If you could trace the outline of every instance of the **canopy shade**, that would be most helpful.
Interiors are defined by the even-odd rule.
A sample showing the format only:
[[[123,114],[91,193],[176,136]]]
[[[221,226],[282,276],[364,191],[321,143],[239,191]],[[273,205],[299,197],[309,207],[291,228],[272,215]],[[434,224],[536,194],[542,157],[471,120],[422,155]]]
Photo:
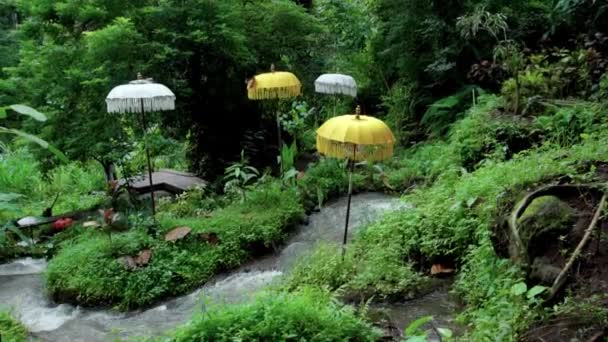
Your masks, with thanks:
[[[142,101],[143,103],[143,110],[146,112],[166,111],[175,109],[175,101],[176,97],[172,91],[164,85],[147,80],[137,80],[125,85],[121,85],[113,88],[106,99],[108,113],[142,113]]]
[[[273,71],[273,72],[257,75],[248,82],[248,98],[253,100],[274,99],[295,97],[301,94],[301,84],[298,78],[293,74],[289,72],[283,72]]]
[[[315,79],[315,91],[319,93],[330,94],[339,94],[348,95],[353,97],[357,97],[357,86],[356,82],[353,77],[348,75],[338,74],[324,74]]]
[[[373,161],[385,160],[391,157],[393,153],[395,138],[389,127],[382,121],[373,117],[361,115],[342,115],[331,119],[325,122],[317,131],[316,145],[319,152],[330,157],[341,158],[348,158],[351,160],[360,161],[364,160]]]

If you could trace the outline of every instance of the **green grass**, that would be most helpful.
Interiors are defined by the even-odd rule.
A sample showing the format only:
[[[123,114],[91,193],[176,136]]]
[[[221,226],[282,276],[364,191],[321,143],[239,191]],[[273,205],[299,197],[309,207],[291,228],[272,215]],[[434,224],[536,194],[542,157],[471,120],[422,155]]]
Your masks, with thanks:
[[[352,308],[339,303],[326,292],[318,289],[304,288],[293,293],[275,292],[268,292],[260,294],[255,301],[243,304],[211,307],[203,313],[198,315],[187,325],[178,329],[174,332],[170,341],[179,342],[210,341],[358,341],[378,341],[380,333],[368,323],[358,317]]]
[[[606,129],[597,128],[579,139],[577,144],[560,145],[551,140],[538,147],[510,155],[504,154],[500,123],[487,126],[484,122],[492,119],[473,107],[469,114],[480,118],[473,120],[469,116],[455,125],[450,135],[450,143],[432,143],[404,153],[411,156],[409,161],[400,160],[392,161],[388,165],[403,165],[404,170],[399,171],[405,184],[419,176],[423,181],[419,187],[403,197],[415,209],[392,213],[365,228],[350,245],[345,264],[340,263],[334,248],[320,247],[311,257],[297,265],[285,282],[288,289],[312,285],[350,291],[364,297],[403,299],[425,285],[424,276],[434,261],[447,258],[455,260],[462,267],[455,289],[470,306],[461,319],[472,328],[467,336],[473,340],[484,340],[492,336],[501,336],[501,340],[513,340],[539,315],[534,302],[529,302],[510,292],[511,287],[522,280],[522,273],[508,261],[497,257],[489,241],[493,226],[505,213],[505,203],[514,203],[528,187],[542,184],[564,174],[579,180],[588,182],[593,177],[581,167],[587,162],[606,160]],[[486,135],[476,135],[483,141],[492,141],[490,150],[502,152],[483,154],[470,172],[457,164],[465,160],[463,151],[475,151],[474,146],[483,146],[465,132],[486,131]],[[429,152],[427,165],[416,155],[422,151]]]
[[[28,333],[25,327],[20,323],[15,320],[10,314],[6,312],[0,311],[0,341],[5,342],[23,342],[27,341]]]
[[[248,194],[247,201],[233,203],[224,208],[213,211],[209,217],[176,217],[169,212],[159,213],[160,231],[157,237],[152,237],[145,233],[146,228],[135,225],[130,232],[112,235],[112,242],[105,234],[98,232],[86,233],[65,244],[50,262],[46,274],[47,288],[52,295],[61,299],[92,305],[115,305],[123,309],[131,309],[150,305],[163,298],[182,294],[202,285],[218,272],[237,266],[252,256],[267,251],[274,243],[278,243],[286,237],[289,229],[297,224],[304,214],[295,189],[283,189],[278,183],[269,183],[261,186]],[[153,254],[149,265],[130,271],[116,260],[121,256],[133,255],[145,248],[151,249]],[[164,241],[164,233],[177,226],[189,226],[194,230],[188,237],[175,243]],[[215,232],[221,241],[218,245],[209,244],[197,237],[199,233]]]
[[[89,163],[79,163],[75,162],[57,167],[45,174],[41,170],[39,164],[27,149],[19,149],[5,153],[0,156],[0,191],[21,194],[22,196],[16,203],[19,209],[9,213],[0,211],[0,223],[16,218],[26,216],[40,216],[45,208],[49,207],[57,195],[59,196],[54,208],[54,213],[62,213],[91,208],[103,202],[105,198],[104,192],[106,188],[104,175],[100,166],[93,162]]]

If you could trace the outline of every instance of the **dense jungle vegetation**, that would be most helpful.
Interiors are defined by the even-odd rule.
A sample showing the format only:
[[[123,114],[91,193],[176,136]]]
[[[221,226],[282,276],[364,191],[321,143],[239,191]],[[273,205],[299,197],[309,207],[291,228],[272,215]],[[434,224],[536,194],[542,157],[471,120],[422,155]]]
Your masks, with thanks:
[[[337,246],[323,243],[276,284],[251,301],[232,305],[217,305],[169,334],[170,341],[380,341],[384,334],[366,315],[370,303],[407,301],[429,292],[434,287],[433,265],[455,269],[451,291],[464,305],[457,319],[463,331],[443,334],[445,341],[602,341],[608,339],[608,227],[603,208],[608,177],[608,2],[604,0],[158,0],[0,0],[0,263],[27,256],[48,258],[45,289],[56,302],[128,310],[140,309],[195,290],[220,273],[277,249],[310,212],[348,192],[347,163],[316,154],[315,129],[333,114],[335,98],[315,93],[313,83],[320,74],[334,72],[351,75],[358,81],[358,98],[338,97],[337,113],[353,113],[355,106],[389,124],[397,140],[394,157],[381,163],[357,163],[354,178],[355,192],[378,191],[399,196],[413,208],[389,213],[356,234],[343,259]],[[146,171],[145,140],[149,146],[154,167],[190,171],[209,182],[172,200],[160,199],[155,219],[146,202],[132,197],[114,181]],[[135,79],[138,72],[168,86],[176,95],[176,110],[150,114],[148,130],[143,130],[136,115],[107,114],[105,99],[111,88]],[[272,102],[247,100],[246,82],[254,75],[270,70],[271,65],[295,73],[303,84],[303,95],[278,103],[286,148],[279,150]],[[79,221],[61,232],[50,224],[28,231],[17,228],[19,218],[42,215],[50,207],[54,214],[103,211],[96,229]],[[0,304],[0,340],[26,341],[28,331]],[[425,333],[413,326],[396,339],[426,341]],[[179,226],[192,229],[184,238],[168,241],[166,235]],[[129,265],[125,257],[137,256],[138,266]],[[282,161],[283,174],[276,166],[278,154]],[[122,215],[109,217],[108,208]]]

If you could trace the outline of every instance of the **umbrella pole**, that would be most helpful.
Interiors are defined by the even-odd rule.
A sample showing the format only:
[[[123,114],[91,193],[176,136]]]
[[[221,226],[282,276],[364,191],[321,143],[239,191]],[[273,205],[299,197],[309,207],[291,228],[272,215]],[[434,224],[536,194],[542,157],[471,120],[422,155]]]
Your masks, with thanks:
[[[332,96],[334,97],[334,101],[333,116],[334,118],[336,115],[337,99],[337,95],[335,94]]]
[[[342,251],[342,262],[344,260],[346,249],[348,230],[350,211],[352,196],[352,178],[356,157],[356,144],[353,144],[353,156],[352,160],[349,160],[350,165],[349,166],[349,177],[348,198],[345,225],[343,240]]]
[[[283,176],[283,162],[280,158],[282,151],[283,146],[281,130],[280,121],[280,112],[279,114],[280,108],[280,100],[277,100],[276,105],[276,122],[277,126],[278,142],[279,157],[278,159],[279,161],[280,175]]]
[[[148,150],[147,135],[147,125],[145,116],[144,105],[144,101],[142,97],[141,102],[142,124],[144,131],[144,142],[146,154],[148,170],[149,181],[151,193],[152,209],[152,215],[155,216],[155,200],[153,183],[152,174],[152,166],[149,149]]]

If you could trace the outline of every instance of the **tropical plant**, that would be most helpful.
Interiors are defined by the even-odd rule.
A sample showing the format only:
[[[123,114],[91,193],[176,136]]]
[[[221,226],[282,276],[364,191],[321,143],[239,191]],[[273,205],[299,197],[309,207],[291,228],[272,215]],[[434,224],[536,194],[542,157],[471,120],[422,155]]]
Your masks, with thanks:
[[[282,173],[284,174],[291,171],[294,168],[298,150],[296,141],[294,140],[291,146],[283,145],[281,149],[281,154],[279,160],[281,167]]]
[[[405,328],[404,333],[404,342],[424,342],[428,341],[428,331],[421,328],[426,324],[430,324],[432,328],[435,332],[439,336],[441,341],[448,342],[452,340],[453,333],[450,329],[444,328],[440,328],[436,327],[433,323],[434,318],[431,316],[426,316],[419,318],[412,322]]]
[[[10,134],[26,140],[27,141],[35,143],[44,148],[47,149],[64,161],[67,161],[64,155],[58,150],[44,140],[36,136],[17,129],[0,126],[0,134]],[[45,115],[32,108],[25,105],[17,104],[8,106],[0,107],[0,119],[5,119],[8,112],[12,112],[29,117],[39,122],[45,122],[47,119]],[[5,144],[3,147],[2,141],[0,141],[0,148],[6,149]]]
[[[248,161],[244,154],[244,149],[239,157],[241,157],[240,161],[234,163],[225,169],[224,175],[223,179],[225,183],[224,187],[224,191],[229,194],[235,192],[239,194],[241,198],[241,201],[244,201],[246,196],[246,189],[255,182],[256,179],[260,177],[260,172],[254,167],[249,165]]]

